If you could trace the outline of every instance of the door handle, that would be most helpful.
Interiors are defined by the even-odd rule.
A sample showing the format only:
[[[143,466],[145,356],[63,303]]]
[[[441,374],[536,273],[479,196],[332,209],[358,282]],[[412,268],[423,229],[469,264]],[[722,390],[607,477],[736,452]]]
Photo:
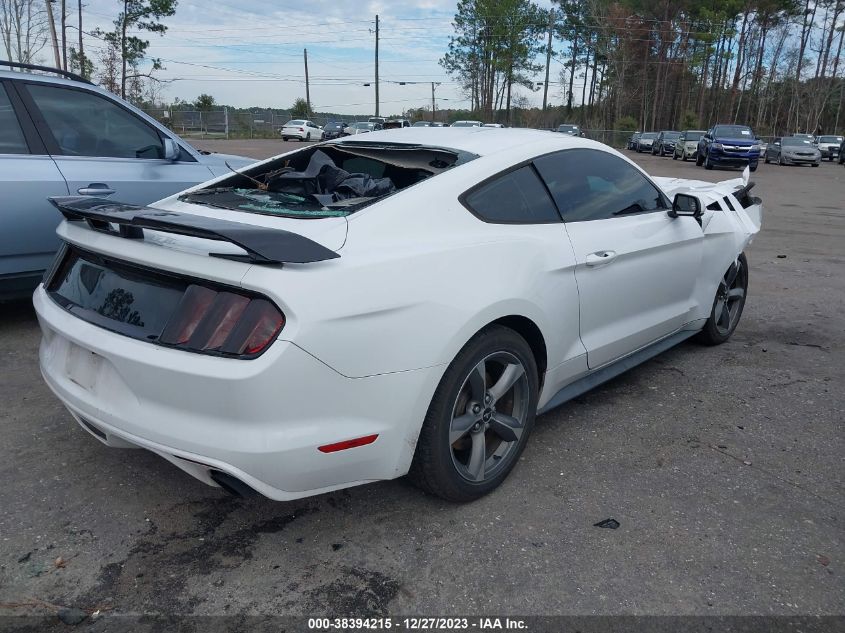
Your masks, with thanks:
[[[611,263],[617,256],[616,252],[612,251],[597,251],[586,256],[585,262],[587,266],[595,267],[605,265]]]
[[[86,196],[108,196],[114,194],[116,191],[110,188],[107,184],[101,183],[91,183],[86,187],[80,188],[77,190],[78,194]]]

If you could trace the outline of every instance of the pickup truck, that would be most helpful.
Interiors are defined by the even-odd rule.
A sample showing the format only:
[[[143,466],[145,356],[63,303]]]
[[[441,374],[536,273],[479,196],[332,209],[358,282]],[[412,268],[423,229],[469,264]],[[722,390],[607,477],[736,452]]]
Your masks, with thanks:
[[[704,134],[698,144],[698,150],[696,158],[696,166],[703,166],[709,170],[716,166],[743,167],[748,166],[751,172],[756,171],[761,151],[760,141],[754,134],[750,127],[741,125],[718,124],[714,126]]]

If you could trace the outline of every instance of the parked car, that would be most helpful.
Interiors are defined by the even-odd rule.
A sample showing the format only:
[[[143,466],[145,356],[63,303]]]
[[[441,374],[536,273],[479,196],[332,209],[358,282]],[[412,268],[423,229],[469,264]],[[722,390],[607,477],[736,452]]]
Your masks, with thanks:
[[[714,126],[704,134],[699,142],[696,160],[697,167],[702,165],[709,170],[716,166],[742,167],[748,166],[751,172],[756,171],[761,150],[760,143],[750,127],[742,125],[719,124]]]
[[[661,157],[674,152],[675,143],[682,133],[676,131],[661,131],[652,145],[652,154],[661,156]]]
[[[821,153],[822,158],[827,158],[828,161],[832,161],[839,158],[841,144],[845,141],[845,137],[833,135],[820,135],[816,141],[816,145]]]
[[[634,132],[628,139],[626,146],[627,150],[637,150],[637,142],[642,133],[639,132]]]
[[[411,122],[406,119],[389,119],[383,124],[383,129],[399,129],[404,128],[411,127]]]
[[[572,136],[582,136],[580,126],[576,124],[562,124],[557,127],[557,132],[565,134]]]
[[[793,165],[808,164],[818,168],[822,158],[820,150],[806,137],[781,137],[768,146],[764,159],[765,163],[775,162],[779,165]]]
[[[806,139],[810,141],[811,142],[815,142],[815,136],[812,134],[800,133],[796,133],[790,136],[792,137]]]
[[[493,128],[502,128],[506,127],[503,124],[499,123],[486,123],[482,126],[484,127]]]
[[[674,178],[655,178],[603,143],[533,130],[503,130],[496,135],[444,129],[433,145],[430,131],[410,129],[398,139],[394,132],[373,133],[364,146],[354,136],[302,148],[233,174],[141,209],[101,200],[73,198],[55,201],[67,218],[58,231],[67,243],[33,301],[43,333],[39,362],[45,381],[84,429],[105,445],[147,447],[205,483],[286,500],[405,475],[429,492],[454,501],[470,501],[495,489],[518,463],[538,412],[545,412],[692,336],[709,346],[727,341],[739,323],[748,291],[748,267],[743,251],[760,228],[761,206],[741,181],[706,184]]]
[[[426,121],[416,121],[413,125],[412,127],[432,127],[436,126],[436,122]]]
[[[468,120],[460,120],[452,123],[450,127],[482,127],[484,123],[480,121]]]
[[[326,124],[323,128],[323,138],[326,140],[337,138],[348,135],[346,130],[349,125],[347,122],[341,121],[333,121]]]
[[[673,151],[673,161],[680,157],[683,161],[696,158],[697,152],[698,144],[705,132],[698,130],[687,130],[682,132],[678,139],[676,140]]]
[[[651,151],[654,143],[658,136],[658,133],[652,132],[644,132],[646,133],[641,133],[637,140],[636,150],[639,154],[644,151]]]
[[[62,217],[49,202],[48,197],[74,195],[113,196],[128,203],[147,204],[215,176],[231,173],[225,162],[237,169],[256,162],[250,158],[198,151],[178,136],[146,114],[114,95],[73,74],[45,67],[3,62],[0,67],[20,68],[14,72],[0,70],[0,184],[3,212],[0,216],[0,300],[28,297],[40,280],[59,246],[56,229]],[[52,76],[27,71],[51,72]]]
[[[302,119],[297,119],[286,122],[279,132],[284,142],[293,139],[301,141],[318,141],[323,140],[324,133],[321,128],[311,121]]]
[[[346,129],[347,135],[354,135],[382,130],[381,124],[372,122],[357,122],[352,124]]]
[[[387,119],[384,117],[377,116],[373,116],[368,118],[368,122],[376,124],[382,126],[382,128],[378,129],[382,129],[385,123]]]

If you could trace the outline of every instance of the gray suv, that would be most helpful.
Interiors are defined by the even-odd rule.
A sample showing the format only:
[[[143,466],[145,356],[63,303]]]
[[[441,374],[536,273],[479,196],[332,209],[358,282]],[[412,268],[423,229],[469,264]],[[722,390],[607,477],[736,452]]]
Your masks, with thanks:
[[[148,204],[228,172],[227,161],[235,170],[255,162],[248,158],[200,152],[146,114],[112,94],[70,73],[32,65],[0,62],[0,189],[4,193],[0,199],[0,300],[18,298],[27,295],[36,287],[59,245],[55,230],[62,216],[47,199],[52,196],[80,195],[111,198],[124,203]],[[7,70],[2,67],[51,72],[62,77]]]

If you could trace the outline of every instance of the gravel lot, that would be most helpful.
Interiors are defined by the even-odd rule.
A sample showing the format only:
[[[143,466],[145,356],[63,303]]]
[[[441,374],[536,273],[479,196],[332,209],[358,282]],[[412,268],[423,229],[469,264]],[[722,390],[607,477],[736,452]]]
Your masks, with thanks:
[[[824,162],[819,169],[762,165],[753,177],[766,206],[763,229],[749,251],[750,295],[740,327],[729,343],[714,349],[685,344],[540,418],[521,462],[500,490],[470,505],[453,505],[426,496],[400,479],[290,503],[236,499],[201,484],[151,453],[105,448],[79,427],[42,383],[37,364],[39,330],[28,303],[0,305],[0,425],[0,478],[0,605],[4,614],[50,614],[50,606],[10,607],[10,603],[46,603],[125,613],[180,614],[577,614],[804,615],[845,614],[845,429],[845,209],[845,168]],[[651,173],[719,180],[739,176],[738,172],[697,170],[692,164],[642,155],[635,158]],[[258,140],[197,142],[204,149],[266,157],[300,144]],[[614,531],[592,525],[611,516],[622,525]]]

